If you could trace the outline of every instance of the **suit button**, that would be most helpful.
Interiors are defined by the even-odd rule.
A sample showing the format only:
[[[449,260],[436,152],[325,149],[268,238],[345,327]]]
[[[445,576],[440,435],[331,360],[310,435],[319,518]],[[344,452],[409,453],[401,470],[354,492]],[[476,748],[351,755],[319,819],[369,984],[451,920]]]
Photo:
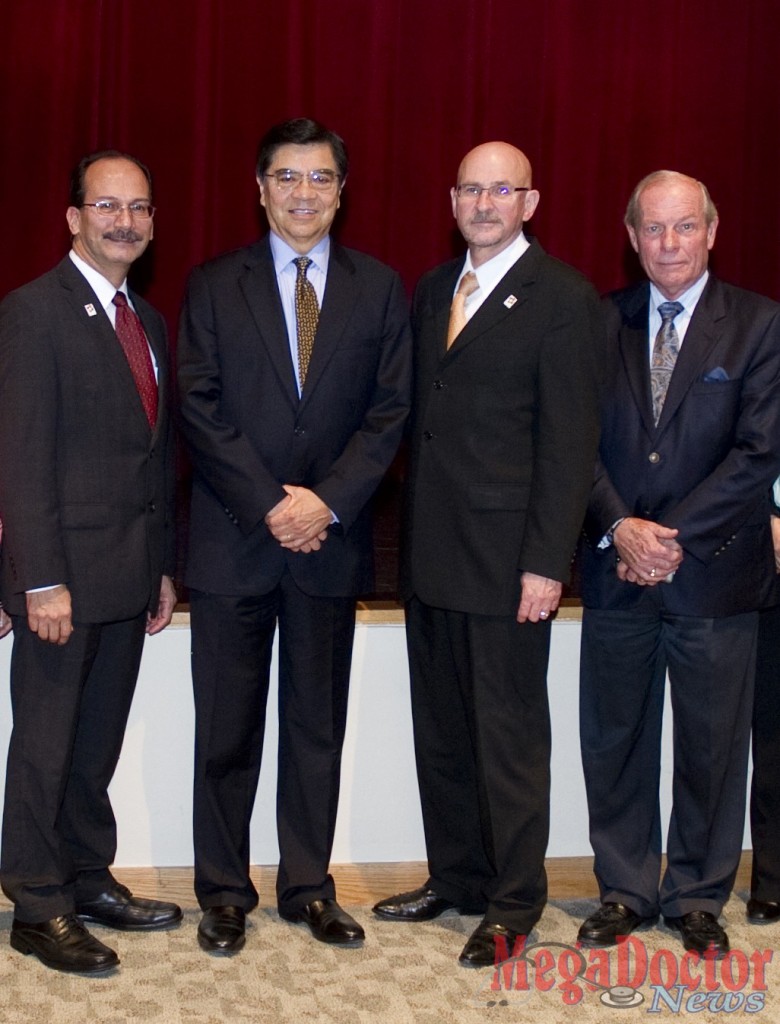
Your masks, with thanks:
[[[433,383],[433,388],[436,390],[440,390],[445,389],[446,385],[443,381],[439,380],[435,380]]]
[[[661,458],[660,454],[657,452],[651,452],[648,457],[649,463],[656,464],[660,462]]]
[[[430,441],[434,436],[432,432],[425,430],[427,431],[424,431],[422,436],[426,441]]]
[[[306,432],[305,428],[299,427],[294,427],[294,434],[296,437],[300,437],[304,436]]]
[[[149,502],[148,507],[149,512],[153,513],[156,512],[156,504],[153,502]]]

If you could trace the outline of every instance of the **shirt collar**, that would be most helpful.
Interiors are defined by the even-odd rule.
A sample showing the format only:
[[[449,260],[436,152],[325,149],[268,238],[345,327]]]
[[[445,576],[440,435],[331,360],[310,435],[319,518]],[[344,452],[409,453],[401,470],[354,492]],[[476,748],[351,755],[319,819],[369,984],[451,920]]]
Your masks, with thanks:
[[[76,267],[86,279],[104,309],[108,310],[117,291],[122,291],[129,300],[126,277],[118,288],[114,285],[98,271],[83,260],[75,251],[71,249],[69,256]]]
[[[290,245],[274,232],[269,232],[270,245],[276,273],[280,274],[296,259],[304,255],[311,259],[314,265],[323,272],[327,272],[330,247],[330,238],[328,234],[316,244],[309,252],[302,254],[293,249]]]
[[[709,271],[705,270],[699,279],[675,300],[682,305],[685,312],[690,318],[703,292],[709,277]],[[650,296],[651,310],[656,312],[660,303],[671,301],[664,297],[656,286],[651,281],[650,286]]]
[[[467,252],[466,258],[463,268],[456,284],[456,289],[461,277],[467,272],[472,271],[476,274],[480,289],[483,293],[489,293],[505,275],[508,271],[526,251],[530,247],[530,243],[522,231],[517,238],[505,249],[478,267],[473,266],[470,252]]]

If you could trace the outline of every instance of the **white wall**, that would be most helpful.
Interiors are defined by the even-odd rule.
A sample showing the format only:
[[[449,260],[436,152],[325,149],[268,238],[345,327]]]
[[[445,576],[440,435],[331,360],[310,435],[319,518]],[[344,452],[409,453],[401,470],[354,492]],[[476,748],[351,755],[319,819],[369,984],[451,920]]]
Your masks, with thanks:
[[[342,787],[333,863],[426,860],[414,763],[403,625],[358,623],[356,633],[349,715],[343,762]],[[190,631],[185,623],[147,640],[139,682],[118,770],[110,791],[119,823],[119,866],[177,866],[192,864],[191,823],[191,777],[193,738],[193,711],[189,666]],[[549,857],[591,855],[578,738],[578,662],[580,623],[576,617],[554,622],[549,684],[553,724],[552,821]],[[276,688],[271,692],[264,762],[252,826],[252,863],[269,864],[278,860],[274,812],[276,725]],[[10,637],[0,642],[0,794],[4,785],[5,757],[11,719],[7,684],[12,643]],[[664,818],[668,816],[670,784],[670,736],[666,735],[662,783]]]

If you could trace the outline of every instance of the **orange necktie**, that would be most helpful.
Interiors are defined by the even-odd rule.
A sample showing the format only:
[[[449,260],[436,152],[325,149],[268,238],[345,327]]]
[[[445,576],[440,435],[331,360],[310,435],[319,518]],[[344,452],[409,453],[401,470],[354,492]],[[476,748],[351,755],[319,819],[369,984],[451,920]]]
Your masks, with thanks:
[[[479,287],[474,271],[469,271],[462,278],[456,293],[452,300],[447,337],[447,350],[451,347],[455,340],[467,323],[465,312],[466,299]]]

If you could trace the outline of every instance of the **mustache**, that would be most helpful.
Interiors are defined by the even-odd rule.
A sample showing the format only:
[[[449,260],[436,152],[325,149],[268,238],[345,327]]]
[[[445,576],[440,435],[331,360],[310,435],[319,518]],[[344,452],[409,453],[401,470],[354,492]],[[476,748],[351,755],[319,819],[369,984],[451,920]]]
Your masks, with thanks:
[[[481,211],[475,211],[471,218],[471,223],[501,223],[500,218],[490,211],[486,210]]]
[[[142,236],[132,229],[114,229],[103,234],[103,239],[118,242],[138,242],[142,240]]]

